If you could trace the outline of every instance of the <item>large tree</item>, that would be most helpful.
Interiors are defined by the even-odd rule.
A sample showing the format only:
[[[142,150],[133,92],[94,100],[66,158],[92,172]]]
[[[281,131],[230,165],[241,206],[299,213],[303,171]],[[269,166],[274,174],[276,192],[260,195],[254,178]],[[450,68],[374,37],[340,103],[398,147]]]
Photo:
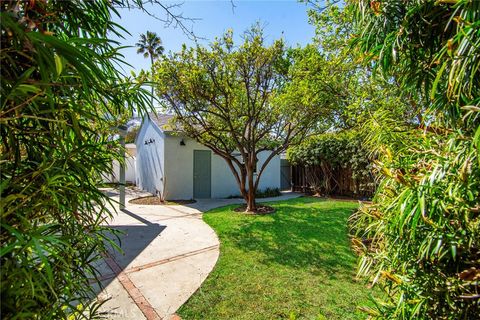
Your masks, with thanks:
[[[181,52],[172,55],[156,64],[155,72],[158,94],[166,103],[167,107],[175,113],[177,123],[186,134],[209,148],[216,154],[225,159],[237,182],[241,193],[247,204],[247,211],[256,211],[255,194],[262,174],[272,158],[285,150],[289,144],[301,138],[316,122],[317,114],[324,109],[305,100],[299,101],[281,98],[290,95],[289,63],[283,41],[277,40],[267,47],[261,30],[255,27],[244,34],[244,43],[238,47],[233,44],[232,32],[228,32],[208,47],[183,48]],[[268,150],[272,152],[257,170],[258,154]]]
[[[403,91],[400,87],[400,81],[395,73],[383,77],[375,75],[372,71],[372,66],[363,61],[364,54],[360,49],[348,45],[357,32],[354,28],[354,12],[352,6],[344,6],[336,4],[340,1],[330,0],[317,3],[308,1],[312,5],[308,13],[310,22],[315,28],[315,35],[310,46],[316,47],[323,57],[322,65],[320,71],[308,77],[312,88],[320,85],[336,102],[335,115],[336,119],[335,130],[343,130],[358,129],[376,113],[387,112],[394,115],[397,119],[409,124],[418,126],[422,119],[422,110],[415,95],[410,92]]]

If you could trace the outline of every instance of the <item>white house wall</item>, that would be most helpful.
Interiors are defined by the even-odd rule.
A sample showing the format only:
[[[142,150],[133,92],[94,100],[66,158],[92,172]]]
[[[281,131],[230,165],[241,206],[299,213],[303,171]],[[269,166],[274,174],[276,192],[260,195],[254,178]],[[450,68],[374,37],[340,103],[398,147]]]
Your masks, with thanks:
[[[142,189],[154,194],[158,192],[162,193],[163,189],[163,180],[165,176],[164,171],[165,165],[164,154],[165,146],[164,142],[165,138],[165,134],[158,129],[150,120],[146,119],[136,139],[137,155],[136,163],[137,177],[137,186]],[[145,144],[145,141],[150,141],[150,139],[155,142]]]
[[[280,188],[281,180],[280,172],[281,168],[280,169],[281,163],[280,156],[277,155],[272,158],[262,174],[261,178],[260,176],[259,190],[263,190],[267,188]],[[257,172],[259,172],[262,165],[270,154],[267,150],[258,154]]]
[[[221,157],[212,153],[212,198],[225,198],[231,196],[239,195],[240,193],[238,185],[232,172],[225,160]]]
[[[166,134],[165,143],[165,164],[166,194],[166,199],[189,199],[193,198],[193,158],[194,150],[211,150],[191,139]],[[212,151],[211,178],[211,198],[223,198],[234,195],[240,194],[236,181],[230,169],[224,159],[216,155]],[[275,156],[263,173],[260,183],[260,189],[271,188],[280,188],[280,158]],[[259,156],[259,167],[264,161],[270,152],[262,152]],[[185,146],[179,144],[183,138]]]
[[[136,179],[135,164],[136,161],[135,157],[129,157],[131,156],[127,157],[126,156],[125,162],[126,160],[125,167],[125,181],[128,182],[135,183]],[[120,165],[118,161],[114,160],[113,163],[113,171],[114,175],[112,183],[113,182],[119,182],[120,178]]]
[[[190,139],[174,136],[167,134],[165,140],[165,163],[166,169],[165,173],[166,185],[166,198],[171,200],[178,199],[193,199],[193,150],[210,150]],[[181,146],[180,142],[183,138],[185,142],[185,146]],[[213,165],[212,167],[212,174],[213,172]]]

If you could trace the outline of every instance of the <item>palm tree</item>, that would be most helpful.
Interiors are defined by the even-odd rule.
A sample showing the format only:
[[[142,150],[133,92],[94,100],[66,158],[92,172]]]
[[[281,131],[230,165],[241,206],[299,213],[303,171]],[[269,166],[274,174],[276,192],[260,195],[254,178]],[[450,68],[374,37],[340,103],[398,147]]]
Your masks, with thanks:
[[[161,38],[157,36],[157,34],[148,30],[147,33],[140,35],[140,41],[136,43],[137,48],[137,53],[143,54],[144,58],[150,57],[152,66],[153,66],[154,60],[158,58],[164,51],[164,47],[163,47]]]
[[[137,48],[137,53],[143,54],[144,58],[150,57],[151,63],[151,70],[152,82],[153,80],[153,68],[154,60],[158,59],[159,56],[164,52],[164,48],[162,44],[162,40],[155,32],[147,31],[146,34],[141,34],[139,42],[136,43]],[[152,107],[153,105],[153,84],[151,88],[152,100]]]

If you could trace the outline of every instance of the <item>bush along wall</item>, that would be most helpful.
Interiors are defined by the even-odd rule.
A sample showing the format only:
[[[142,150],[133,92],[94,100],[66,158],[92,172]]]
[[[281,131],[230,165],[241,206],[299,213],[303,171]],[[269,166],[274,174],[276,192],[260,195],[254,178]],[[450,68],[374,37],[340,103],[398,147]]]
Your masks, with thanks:
[[[349,132],[344,132],[323,134],[311,137],[307,139],[300,144],[289,148],[287,152],[287,158],[293,166],[293,173],[292,178],[295,189],[304,189],[300,191],[310,191],[316,194],[325,195],[333,195],[363,197],[370,197],[375,192],[375,182],[372,170],[372,154],[363,146],[361,135],[353,131]]]

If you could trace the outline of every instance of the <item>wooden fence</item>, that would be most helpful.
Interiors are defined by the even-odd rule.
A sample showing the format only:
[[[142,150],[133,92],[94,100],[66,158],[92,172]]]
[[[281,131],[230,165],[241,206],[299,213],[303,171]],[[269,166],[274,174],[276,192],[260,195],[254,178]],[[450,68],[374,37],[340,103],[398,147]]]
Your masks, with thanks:
[[[346,168],[338,167],[334,168],[327,164],[323,163],[319,165],[309,166],[296,165],[292,166],[292,179],[293,191],[323,195],[345,196],[359,198],[368,198],[372,197],[375,191],[375,180],[372,174],[362,177],[354,177],[351,168]]]

